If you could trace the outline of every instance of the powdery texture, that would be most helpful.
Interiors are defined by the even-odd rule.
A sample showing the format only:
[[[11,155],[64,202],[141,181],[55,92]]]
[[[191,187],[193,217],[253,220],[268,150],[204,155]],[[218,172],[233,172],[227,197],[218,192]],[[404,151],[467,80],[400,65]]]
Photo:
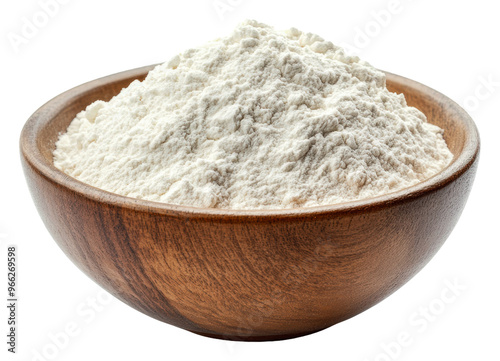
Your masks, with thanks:
[[[135,81],[108,102],[97,101],[78,114],[56,145],[54,156],[55,166],[71,176],[99,188],[126,196],[188,206],[240,209],[268,209],[318,206],[372,197],[404,188],[425,180],[442,170],[452,159],[439,127],[427,123],[424,113],[407,105],[403,96],[386,90],[384,74],[358,58],[345,55],[342,49],[316,35],[292,29],[284,33],[251,20],[239,25],[230,37],[217,40],[197,49],[190,49],[151,71],[143,82]]]

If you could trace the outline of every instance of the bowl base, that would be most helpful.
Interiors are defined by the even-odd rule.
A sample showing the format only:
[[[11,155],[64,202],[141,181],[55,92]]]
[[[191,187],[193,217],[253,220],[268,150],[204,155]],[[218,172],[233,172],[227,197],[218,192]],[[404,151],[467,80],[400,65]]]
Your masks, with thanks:
[[[281,334],[273,335],[255,335],[245,336],[226,334],[214,334],[201,332],[191,331],[190,332],[203,336],[216,339],[232,341],[253,342],[273,341],[277,341],[291,339],[300,337],[316,333],[323,330],[324,328],[321,329],[298,333]]]

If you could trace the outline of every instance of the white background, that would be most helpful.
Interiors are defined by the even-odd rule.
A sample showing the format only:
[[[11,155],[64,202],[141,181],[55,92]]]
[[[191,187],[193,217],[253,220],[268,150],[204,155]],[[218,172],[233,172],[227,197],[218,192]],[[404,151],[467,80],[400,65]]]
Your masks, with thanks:
[[[499,320],[499,292],[498,177],[500,76],[500,22],[493,1],[481,0],[470,1],[400,0],[395,7],[392,0],[362,1],[317,1],[221,0],[227,7],[224,13],[217,12],[213,0],[195,1],[126,1],[68,0],[20,44],[12,44],[12,35],[22,36],[23,17],[31,21],[42,10],[38,0],[3,1],[0,6],[1,42],[1,84],[0,175],[1,189],[0,218],[1,248],[0,289],[2,310],[6,296],[6,245],[15,243],[19,249],[19,354],[12,356],[6,352],[6,313],[0,311],[0,360],[34,360],[37,352],[46,360],[157,360],[198,358],[224,360],[288,359],[353,360],[492,360],[498,357]],[[440,91],[464,106],[476,121],[482,138],[482,154],[475,185],[459,223],[437,256],[410,282],[386,300],[355,318],[313,335],[282,342],[246,343],[215,340],[195,335],[149,318],[114,299],[110,301],[100,293],[100,288],[78,270],[65,256],[48,234],[35,209],[27,189],[19,162],[18,139],[23,124],[38,107],[61,92],[87,81],[123,70],[164,61],[183,50],[230,33],[236,24],[247,18],[253,18],[282,29],[293,26],[346,46],[376,67],[417,80]],[[467,287],[445,305],[440,299],[449,281]],[[401,331],[409,334],[413,342],[399,347],[394,346]],[[60,335],[68,325],[76,327],[78,334],[68,339]],[[418,313],[430,306],[433,321],[427,321]],[[488,88],[481,84],[489,79],[494,83]],[[391,345],[392,353],[385,350],[383,345]],[[59,346],[50,338],[58,335]]]

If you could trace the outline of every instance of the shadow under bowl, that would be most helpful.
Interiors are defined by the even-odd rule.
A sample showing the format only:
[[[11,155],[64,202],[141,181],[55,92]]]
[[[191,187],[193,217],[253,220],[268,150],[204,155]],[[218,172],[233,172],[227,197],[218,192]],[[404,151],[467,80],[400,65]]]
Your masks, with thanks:
[[[454,157],[450,165],[431,179],[400,191],[370,199],[327,206],[295,209],[246,211],[196,208],[158,203],[116,195],[83,183],[54,168],[52,153],[59,135],[64,132],[77,113],[96,100],[108,100],[135,79],[143,80],[152,65],[105,77],[74,88],[49,101],[32,115],[22,131],[20,142],[22,165],[35,205],[49,232],[71,261],[99,285],[130,306],[156,319],[202,335],[233,340],[273,340],[291,338],[315,332],[347,319],[371,307],[401,287],[429,261],[445,241],[458,220],[468,197],[476,171],[479,151],[479,138],[476,127],[467,113],[447,97],[417,82],[387,73],[388,90],[404,94],[408,104],[419,108],[432,123],[444,129],[444,137]]]

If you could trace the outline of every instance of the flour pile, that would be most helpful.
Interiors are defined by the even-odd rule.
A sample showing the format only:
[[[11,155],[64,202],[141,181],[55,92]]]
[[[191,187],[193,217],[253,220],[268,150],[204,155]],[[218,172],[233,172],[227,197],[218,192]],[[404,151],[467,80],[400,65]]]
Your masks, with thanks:
[[[358,58],[345,55],[342,49],[316,35],[292,29],[282,33],[256,21],[247,21],[236,28],[230,37],[219,39],[197,49],[190,49],[152,70],[143,82],[135,81],[108,102],[96,101],[79,114],[58,141],[54,153],[54,165],[69,175],[96,187],[126,196],[188,206],[239,209],[271,209],[318,206],[372,197],[408,187],[431,177],[448,165],[452,158],[439,127],[430,124],[419,110],[407,106],[403,95],[397,95],[386,90],[384,74]]]

